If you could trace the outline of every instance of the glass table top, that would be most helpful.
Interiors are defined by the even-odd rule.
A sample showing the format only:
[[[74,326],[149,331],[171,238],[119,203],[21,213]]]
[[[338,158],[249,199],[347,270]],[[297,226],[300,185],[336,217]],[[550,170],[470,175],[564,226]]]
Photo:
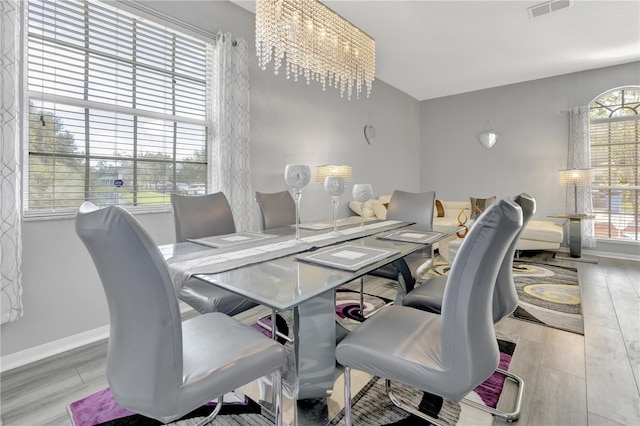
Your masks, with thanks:
[[[394,231],[386,231],[377,234],[351,240],[339,244],[358,245],[365,247],[382,249],[391,251],[389,256],[367,265],[356,271],[345,270],[301,261],[298,256],[334,249],[336,245],[306,251],[217,273],[202,273],[192,275],[202,281],[228,290],[275,310],[287,310],[323,293],[341,286],[378,268],[399,259],[425,247],[424,244],[387,240],[378,238]],[[167,261],[178,256],[190,255],[205,250],[218,250],[191,242],[160,246],[160,250]],[[292,228],[282,228],[266,231],[277,235],[292,235],[296,231]],[[314,235],[318,232],[307,231],[306,235]],[[446,238],[449,234],[442,234],[442,238]],[[301,238],[305,235],[301,229]]]
[[[285,310],[291,308],[327,291],[334,289],[393,261],[401,258],[423,247],[421,244],[406,243],[380,240],[375,235],[349,242],[350,246],[360,244],[366,247],[371,247],[395,250],[395,254],[366,266],[354,272],[305,262],[298,260],[296,256],[292,255],[215,274],[199,274],[193,275],[198,279],[221,287],[276,310]],[[316,251],[332,249],[331,247],[316,250]]]

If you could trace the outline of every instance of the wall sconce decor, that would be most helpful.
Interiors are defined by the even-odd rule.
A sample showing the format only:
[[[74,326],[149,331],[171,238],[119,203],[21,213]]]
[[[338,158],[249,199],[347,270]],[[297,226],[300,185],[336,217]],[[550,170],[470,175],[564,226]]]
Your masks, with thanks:
[[[491,129],[490,123],[487,123],[485,130],[478,135],[479,142],[485,147],[489,149],[493,147],[497,140],[498,136],[496,132]]]
[[[370,115],[369,113],[367,122],[364,128],[364,135],[365,139],[369,145],[373,144],[375,140],[376,131],[375,127],[371,124],[371,113]]]

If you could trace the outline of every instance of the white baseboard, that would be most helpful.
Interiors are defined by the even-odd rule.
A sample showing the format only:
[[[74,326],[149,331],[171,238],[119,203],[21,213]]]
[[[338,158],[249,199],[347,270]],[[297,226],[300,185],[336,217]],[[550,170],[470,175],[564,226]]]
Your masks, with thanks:
[[[18,352],[4,356],[0,358],[0,372],[5,372],[61,353],[107,338],[109,333],[109,325],[91,330],[31,348]]]
[[[600,251],[596,250],[584,249],[583,247],[582,253],[592,256],[604,257],[625,260],[640,261],[640,255],[624,254],[613,252]]]
[[[587,255],[597,257],[603,257],[616,259],[636,261],[640,261],[640,255],[625,254],[617,252],[609,252],[601,250],[597,250],[589,249],[582,248],[581,253]],[[562,252],[569,253],[569,248],[562,246],[556,251]]]
[[[95,329],[84,332],[51,342],[14,353],[0,357],[0,372],[5,372],[64,352],[108,338],[109,332],[109,324]],[[180,302],[180,310],[182,314],[193,309],[183,302]]]

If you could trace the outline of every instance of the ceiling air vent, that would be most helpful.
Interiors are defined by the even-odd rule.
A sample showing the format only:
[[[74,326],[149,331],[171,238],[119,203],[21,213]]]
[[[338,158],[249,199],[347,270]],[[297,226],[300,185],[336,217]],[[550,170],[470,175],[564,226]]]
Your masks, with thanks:
[[[552,0],[529,7],[528,10],[530,18],[533,18],[573,6],[573,0]]]

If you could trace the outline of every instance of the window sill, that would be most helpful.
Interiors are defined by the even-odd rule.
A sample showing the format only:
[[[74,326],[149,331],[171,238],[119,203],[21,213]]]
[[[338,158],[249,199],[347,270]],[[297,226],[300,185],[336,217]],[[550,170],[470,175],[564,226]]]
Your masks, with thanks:
[[[64,210],[66,211],[54,212],[24,212],[22,219],[25,222],[47,221],[58,220],[67,220],[75,218],[77,210]],[[173,209],[169,206],[159,206],[154,208],[150,207],[129,207],[131,208],[123,207],[128,211],[135,216],[136,215],[166,213],[171,213]]]

